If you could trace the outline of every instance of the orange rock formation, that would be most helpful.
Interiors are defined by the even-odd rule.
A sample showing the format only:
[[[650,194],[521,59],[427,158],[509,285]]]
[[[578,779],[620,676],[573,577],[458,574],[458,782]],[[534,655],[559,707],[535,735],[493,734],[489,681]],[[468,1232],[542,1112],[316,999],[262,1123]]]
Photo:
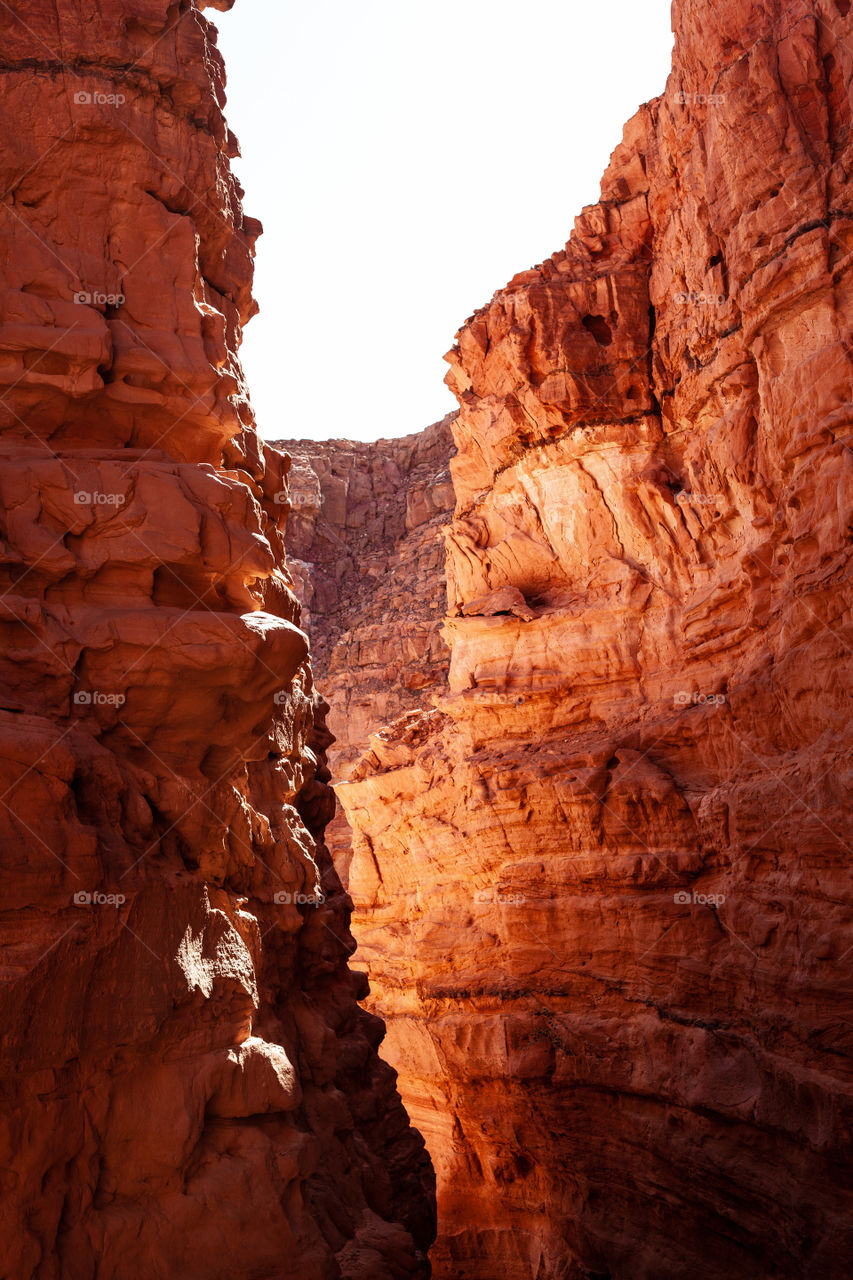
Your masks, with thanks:
[[[4,238],[0,340],[2,699],[0,706],[0,1038],[2,1042],[0,1274],[8,1280],[279,1277],[315,1280],[426,1277],[431,1218],[428,1163],[397,1098],[392,1071],[376,1056],[382,1024],[357,1006],[366,984],[349,969],[348,904],[321,838],[333,805],[323,753],[330,742],[284,557],[281,525],[287,510],[286,459],[257,440],[236,352],[251,303],[252,245],[261,227],[244,216],[228,160],[237,150],[222,117],[223,74],[213,32],[196,3],[142,0],[85,7],[68,0],[0,6],[5,104],[0,207]]]
[[[370,735],[401,714],[432,706],[432,694],[445,688],[449,662],[448,649],[441,636],[446,596],[445,561],[442,532],[453,512],[454,494],[448,468],[452,451],[451,416],[416,435],[370,443],[347,441],[283,441],[278,444],[293,458],[289,479],[292,509],[287,528],[288,561],[310,640],[316,683],[331,706],[327,724],[337,740],[327,753],[334,779],[347,780],[351,766],[367,748]],[[339,807],[324,836],[340,875],[346,885],[352,848],[351,832]]]
[[[349,888],[357,904],[356,931],[405,1101],[438,1167],[440,1229],[433,1265],[440,1280],[720,1280],[836,1277],[853,1273],[851,923],[850,727],[853,245],[853,21],[848,0],[675,0],[675,65],[664,95],[638,111],[610,161],[599,204],[584,210],[564,251],[513,280],[459,332],[448,378],[460,401],[453,472],[458,508],[448,540],[450,689],[436,707],[384,731],[338,794],[357,833]]]

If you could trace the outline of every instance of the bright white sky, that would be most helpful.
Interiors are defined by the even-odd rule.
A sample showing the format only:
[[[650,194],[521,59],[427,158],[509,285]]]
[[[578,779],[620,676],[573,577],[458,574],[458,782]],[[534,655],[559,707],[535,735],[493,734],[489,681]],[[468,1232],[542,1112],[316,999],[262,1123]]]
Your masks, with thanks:
[[[580,208],[597,200],[601,175],[627,121],[640,104],[664,90],[672,49],[669,0],[307,0],[240,0],[229,14],[213,13],[228,71],[228,118],[243,147],[235,168],[246,191],[246,209],[266,226],[258,248],[255,290],[262,311],[247,328],[242,353],[261,432],[268,438],[349,438],[367,440],[416,432],[457,406],[444,384],[444,356],[465,319],[513,276],[564,246]]]

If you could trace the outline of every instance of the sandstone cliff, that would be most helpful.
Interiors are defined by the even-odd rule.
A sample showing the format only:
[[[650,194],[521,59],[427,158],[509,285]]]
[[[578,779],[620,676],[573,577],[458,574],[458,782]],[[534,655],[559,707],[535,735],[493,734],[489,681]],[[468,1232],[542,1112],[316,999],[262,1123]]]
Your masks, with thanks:
[[[347,780],[351,766],[367,748],[371,733],[402,714],[431,707],[433,693],[445,689],[450,655],[441,634],[446,596],[443,530],[453,511],[454,493],[448,468],[452,451],[451,416],[413,436],[375,442],[288,440],[277,444],[293,458],[289,477],[291,510],[287,528],[288,558],[302,608],[303,627],[309,632],[316,684],[330,704],[328,725],[337,740],[327,753],[334,779]],[[352,848],[350,830],[339,808],[325,835],[337,868],[346,883]]]
[[[356,929],[406,1103],[438,1167],[440,1232],[433,1265],[442,1280],[652,1280],[819,1277],[853,1272],[853,1191],[850,1160],[853,939],[850,725],[851,354],[853,229],[851,102],[853,21],[848,0],[675,0],[675,65],[664,95],[638,111],[610,161],[599,204],[584,210],[564,251],[513,280],[459,332],[448,379],[462,407],[455,429],[456,518],[448,539],[450,683],[441,705],[384,732],[338,794],[357,833],[350,888],[357,904]]]
[[[322,1280],[426,1276],[431,1214],[428,1166],[377,1051],[382,1025],[358,1006],[364,978],[349,972],[348,904],[321,838],[333,805],[323,753],[330,742],[285,561],[281,525],[287,512],[286,459],[257,439],[236,351],[253,307],[250,290],[256,223],[244,216],[228,160],[237,150],[222,116],[223,75],[213,30],[191,0],[136,0],[84,8],[70,0],[36,0],[2,8],[4,141],[0,156],[3,234],[0,372],[2,603],[0,790],[0,1042],[2,1046],[0,1274],[8,1280],[276,1277]]]

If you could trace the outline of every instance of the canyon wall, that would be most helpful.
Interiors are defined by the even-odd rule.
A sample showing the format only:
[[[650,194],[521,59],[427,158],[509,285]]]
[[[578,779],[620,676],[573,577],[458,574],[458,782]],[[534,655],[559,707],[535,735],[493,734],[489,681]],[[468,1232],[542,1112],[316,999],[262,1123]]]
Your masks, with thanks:
[[[350,970],[349,906],[321,836],[334,805],[324,754],[330,740],[284,555],[288,460],[258,440],[236,352],[254,305],[250,294],[256,222],[244,216],[229,162],[237,147],[223,119],[223,72],[213,29],[191,0],[108,2],[85,14],[73,0],[33,0],[23,16],[2,5],[4,141],[0,155],[3,235],[0,376],[2,591],[0,679],[0,1047],[1,1275],[10,1280],[271,1278],[370,1280],[427,1277],[433,1214],[429,1163],[396,1095],[393,1072],[376,1055],[383,1025],[358,1005],[367,984]]]
[[[372,732],[403,715],[432,706],[432,695],[445,689],[450,655],[441,634],[445,611],[446,589],[443,531],[453,512],[454,494],[450,473],[453,414],[416,435],[374,442],[289,440],[276,443],[293,459],[289,479],[291,512],[287,529],[288,562],[302,607],[302,624],[310,636],[315,681],[330,705],[328,725],[336,740],[326,753],[335,780],[347,780],[352,765],[366,750]],[[339,806],[324,836],[337,868],[346,884],[352,849],[351,832]]]
[[[516,277],[465,324],[447,361],[461,412],[454,426],[456,514],[448,539],[450,683],[438,705],[382,733],[338,792],[357,835],[349,889],[356,902],[355,928],[405,1102],[437,1165],[440,1227],[432,1265],[443,1280],[653,1280],[820,1277],[853,1273],[851,797],[851,590],[853,223],[851,104],[853,25],[849,0],[675,0],[675,63],[664,94],[633,117],[603,179],[600,203],[584,210],[564,251]]]

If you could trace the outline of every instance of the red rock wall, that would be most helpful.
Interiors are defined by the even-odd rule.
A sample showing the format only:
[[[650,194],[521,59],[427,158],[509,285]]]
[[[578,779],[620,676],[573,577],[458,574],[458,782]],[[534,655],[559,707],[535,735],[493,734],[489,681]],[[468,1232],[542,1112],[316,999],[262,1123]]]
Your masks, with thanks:
[[[328,724],[336,739],[326,755],[335,781],[348,779],[351,766],[367,748],[371,734],[399,716],[432,706],[432,695],[445,690],[450,654],[441,634],[445,610],[446,586],[443,530],[453,511],[454,493],[449,470],[454,414],[414,435],[368,443],[340,440],[278,442],[293,460],[289,478],[292,510],[287,529],[289,563],[302,609],[303,626],[309,632],[316,683],[329,705]],[[325,837],[342,880],[346,885],[352,849],[351,833],[339,805]]]
[[[357,834],[351,878],[359,943],[389,1034],[386,1050],[438,1169],[440,1226],[433,1267],[442,1280],[652,1280],[819,1277],[853,1273],[851,927],[850,714],[851,353],[853,230],[851,103],[853,20],[847,0],[675,0],[675,65],[665,93],[633,117],[604,177],[601,203],[582,212],[566,250],[512,280],[459,333],[448,380],[458,395],[455,522],[448,540],[450,680],[445,700],[402,734],[386,733],[338,792]]]
[[[214,33],[195,3],[146,0],[91,7],[40,0],[0,10],[5,139],[0,150],[2,319],[0,326],[0,535],[2,542],[0,697],[0,1046],[1,1275],[9,1280],[276,1277],[316,1280],[426,1277],[431,1214],[428,1166],[395,1092],[393,1073],[376,1056],[382,1024],[357,1006],[364,978],[349,971],[349,907],[321,837],[333,805],[323,753],[330,742],[284,557],[287,460],[257,439],[237,355],[242,325],[250,318],[253,243],[260,226],[244,216],[228,160],[237,150],[222,117],[223,75]]]

